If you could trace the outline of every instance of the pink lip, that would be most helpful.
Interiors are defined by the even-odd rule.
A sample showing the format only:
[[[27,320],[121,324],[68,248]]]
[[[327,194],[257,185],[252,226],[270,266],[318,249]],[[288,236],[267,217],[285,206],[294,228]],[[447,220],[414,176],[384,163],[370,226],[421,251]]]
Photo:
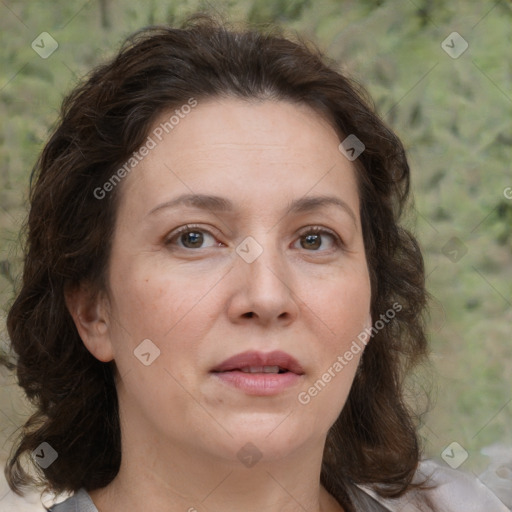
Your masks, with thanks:
[[[304,371],[298,361],[290,355],[281,351],[277,351],[266,353],[254,351],[248,351],[229,358],[216,367],[211,371],[214,376],[225,383],[233,386],[251,395],[267,396],[277,394],[289,387],[295,385],[300,381]],[[272,373],[247,373],[242,371],[242,369],[251,366],[278,366],[287,372],[278,374]]]
[[[280,351],[275,351],[267,353],[252,351],[247,351],[234,356],[226,360],[212,370],[214,372],[224,372],[234,370],[240,370],[245,367],[254,366],[278,366],[296,374],[301,375],[305,372],[296,359],[284,352]]]

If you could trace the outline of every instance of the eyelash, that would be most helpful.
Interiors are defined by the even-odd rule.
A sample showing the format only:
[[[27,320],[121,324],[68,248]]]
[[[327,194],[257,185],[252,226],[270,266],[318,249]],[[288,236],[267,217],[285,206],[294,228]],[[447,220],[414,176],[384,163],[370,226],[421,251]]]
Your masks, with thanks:
[[[309,234],[320,234],[324,235],[326,234],[332,237],[335,248],[344,248],[344,244],[341,238],[334,232],[326,228],[319,226],[311,226],[306,228],[305,228],[299,232],[299,238]],[[184,233],[193,231],[204,232],[215,238],[215,236],[212,232],[197,225],[185,225],[172,233],[165,243],[166,247],[172,244],[174,240]],[[329,252],[327,251],[307,251],[310,252]],[[189,249],[187,248],[178,247],[181,249]]]

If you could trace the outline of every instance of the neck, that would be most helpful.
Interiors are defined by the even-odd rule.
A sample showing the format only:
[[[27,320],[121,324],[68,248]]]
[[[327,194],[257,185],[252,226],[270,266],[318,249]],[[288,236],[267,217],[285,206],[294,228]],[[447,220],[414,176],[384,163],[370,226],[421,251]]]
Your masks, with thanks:
[[[257,512],[295,512],[302,509],[311,512],[343,512],[342,508],[319,483],[323,445],[316,447],[304,447],[286,457],[267,461],[263,458],[249,467],[236,460],[223,459],[195,452],[194,447],[164,446],[138,439],[127,433],[123,439],[122,461],[118,475],[108,486],[89,493],[99,512],[119,512],[127,510],[158,510],[162,512],[199,512],[206,510]]]

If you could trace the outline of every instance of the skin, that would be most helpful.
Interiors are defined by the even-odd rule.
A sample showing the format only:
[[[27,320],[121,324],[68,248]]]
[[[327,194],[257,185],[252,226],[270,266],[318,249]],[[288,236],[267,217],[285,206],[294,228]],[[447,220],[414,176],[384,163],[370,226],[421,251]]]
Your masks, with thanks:
[[[100,512],[133,510],[186,511],[338,511],[343,510],[318,482],[326,435],[346,401],[362,350],[305,406],[298,401],[298,394],[313,385],[336,361],[370,322],[370,283],[362,236],[355,168],[338,150],[340,139],[330,124],[308,106],[267,100],[256,102],[230,98],[201,101],[123,181],[108,275],[108,292],[90,300],[86,285],[67,296],[68,306],[87,349],[101,361],[115,360],[122,435],[122,461],[119,473],[109,486],[89,493]],[[284,351],[296,358],[306,371],[297,384],[275,396],[252,396],[218,381],[209,371],[227,358],[247,350]],[[166,208],[147,214],[157,206],[184,193],[213,194],[232,200],[234,212],[216,212],[183,205],[176,209]],[[285,209],[292,200],[318,195],[331,195],[343,200],[354,216],[335,206],[324,206],[314,211],[284,215]],[[254,238],[264,251],[249,264],[235,250],[248,235]],[[133,354],[143,339],[150,339],[161,353],[148,367]],[[198,224],[190,232],[203,234],[203,242],[191,248],[189,236],[173,237],[176,229],[187,224]],[[329,229],[342,239],[344,246],[337,246],[333,237],[325,233],[308,245],[306,236],[311,225]],[[237,454],[249,442],[260,459],[251,467],[245,466]],[[155,126],[170,116],[165,112]]]

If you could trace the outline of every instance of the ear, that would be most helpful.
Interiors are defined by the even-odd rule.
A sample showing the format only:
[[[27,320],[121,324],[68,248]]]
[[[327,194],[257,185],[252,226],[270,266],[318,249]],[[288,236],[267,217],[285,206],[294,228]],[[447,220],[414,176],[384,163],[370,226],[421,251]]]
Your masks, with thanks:
[[[107,298],[103,292],[93,293],[89,284],[82,283],[76,287],[66,289],[65,294],[65,299],[66,305],[73,319],[78,332],[84,344],[90,353],[99,360],[105,362],[111,361],[114,358],[112,344],[110,337],[110,310]]]

